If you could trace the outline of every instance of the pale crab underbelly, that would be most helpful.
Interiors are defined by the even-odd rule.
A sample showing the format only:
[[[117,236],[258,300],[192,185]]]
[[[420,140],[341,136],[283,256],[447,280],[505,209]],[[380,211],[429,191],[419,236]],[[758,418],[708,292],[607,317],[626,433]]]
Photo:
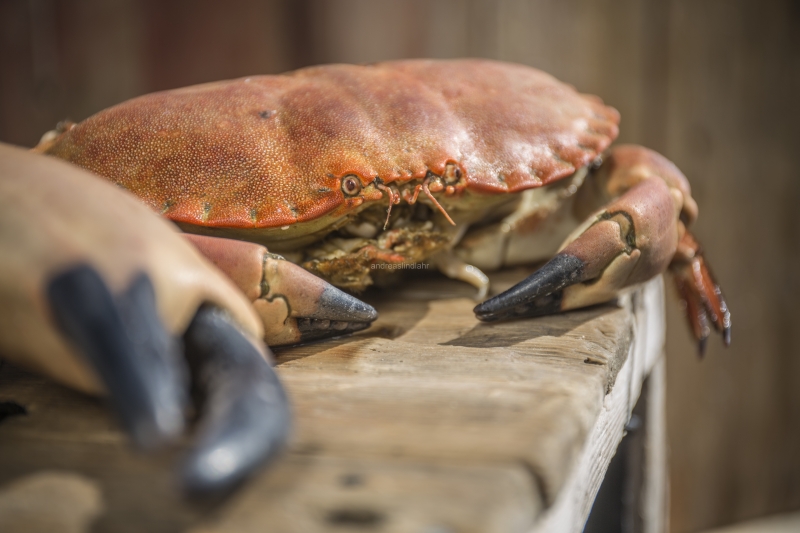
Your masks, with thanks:
[[[549,259],[558,250],[569,235],[581,223],[574,215],[574,195],[582,183],[587,171],[583,168],[580,172],[549,187],[527,190],[520,194],[520,200],[515,210],[498,222],[486,226],[476,227],[467,232],[453,250],[459,259],[480,269],[490,271],[506,266],[529,264]]]

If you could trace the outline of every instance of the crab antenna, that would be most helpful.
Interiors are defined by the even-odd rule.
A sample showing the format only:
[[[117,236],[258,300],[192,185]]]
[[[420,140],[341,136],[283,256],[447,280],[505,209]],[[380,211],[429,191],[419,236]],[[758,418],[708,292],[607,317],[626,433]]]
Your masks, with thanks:
[[[451,224],[455,226],[455,223],[443,207],[439,203],[435,198],[430,191],[428,187],[428,178],[422,183],[422,189],[428,197]]]
[[[389,222],[393,203],[390,197],[390,201],[389,206],[387,210],[387,214],[385,222],[383,228],[385,231],[387,227]]]

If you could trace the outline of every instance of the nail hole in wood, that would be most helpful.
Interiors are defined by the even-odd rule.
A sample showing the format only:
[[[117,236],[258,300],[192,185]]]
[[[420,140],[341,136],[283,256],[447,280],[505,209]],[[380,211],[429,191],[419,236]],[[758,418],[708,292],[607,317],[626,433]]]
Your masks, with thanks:
[[[338,509],[330,512],[327,516],[327,522],[333,526],[368,528],[373,528],[379,526],[384,522],[386,517],[383,513],[367,509]]]

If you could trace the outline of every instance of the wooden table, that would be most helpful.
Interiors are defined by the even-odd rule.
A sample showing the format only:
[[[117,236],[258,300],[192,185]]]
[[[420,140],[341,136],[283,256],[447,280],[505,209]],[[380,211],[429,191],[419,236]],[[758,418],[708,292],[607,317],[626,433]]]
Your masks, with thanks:
[[[642,518],[642,531],[663,531],[666,505],[663,411],[663,287],[660,278],[614,303],[555,316],[488,325],[478,323],[472,313],[471,288],[433,275],[423,275],[388,291],[370,291],[365,297],[379,309],[380,318],[371,329],[347,338],[277,351],[279,372],[291,396],[297,423],[290,451],[272,470],[262,473],[232,497],[223,501],[186,502],[175,492],[172,466],[181,449],[146,457],[132,453],[102,402],[74,393],[4,364],[0,369],[0,401],[23,405],[28,415],[6,417],[0,424],[0,531],[12,532],[11,523],[25,518],[27,531],[168,532],[214,533],[352,531],[441,533],[472,532],[580,532],[648,374],[646,428],[635,455],[645,474],[636,490],[636,514]],[[503,290],[525,274],[521,271],[509,271],[493,276],[494,289]]]

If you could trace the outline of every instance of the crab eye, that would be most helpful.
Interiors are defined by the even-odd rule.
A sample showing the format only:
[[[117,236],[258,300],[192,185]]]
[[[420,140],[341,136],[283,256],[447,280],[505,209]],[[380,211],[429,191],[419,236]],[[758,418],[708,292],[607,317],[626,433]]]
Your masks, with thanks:
[[[341,188],[345,195],[352,196],[357,195],[361,190],[361,183],[359,179],[354,175],[347,175],[342,179],[342,183]]]

